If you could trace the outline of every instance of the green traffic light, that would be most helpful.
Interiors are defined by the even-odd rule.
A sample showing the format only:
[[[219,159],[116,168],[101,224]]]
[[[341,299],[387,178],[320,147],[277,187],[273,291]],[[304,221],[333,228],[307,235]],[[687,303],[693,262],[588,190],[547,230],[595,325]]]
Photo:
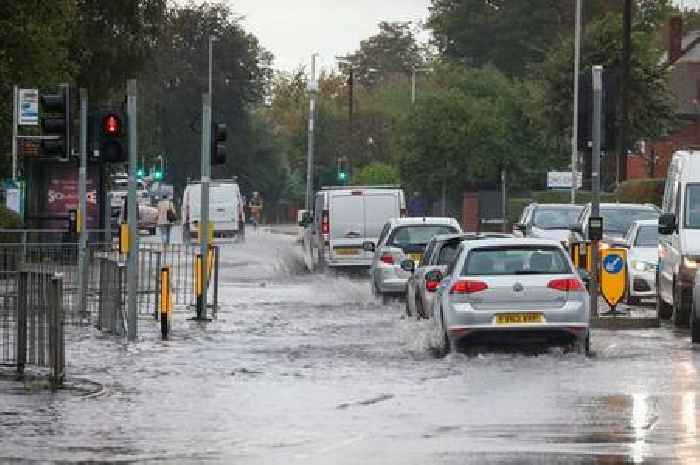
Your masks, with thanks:
[[[138,169],[136,173],[137,178],[143,178],[144,176],[144,170],[142,169]]]
[[[159,181],[162,180],[163,174],[161,171],[157,170],[156,170],[153,175],[155,180]]]
[[[338,173],[338,179],[342,181],[345,181],[347,177],[347,174],[343,171],[342,171]]]

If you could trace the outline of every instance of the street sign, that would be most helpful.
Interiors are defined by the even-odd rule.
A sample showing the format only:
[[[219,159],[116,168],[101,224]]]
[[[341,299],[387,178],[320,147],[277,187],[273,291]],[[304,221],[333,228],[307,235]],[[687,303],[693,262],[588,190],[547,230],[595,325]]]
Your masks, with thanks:
[[[26,126],[37,126],[39,123],[39,96],[38,89],[18,89],[19,103],[19,117],[18,124]]]
[[[547,189],[570,189],[572,184],[572,173],[569,171],[551,171],[547,173]],[[582,172],[577,172],[577,188],[581,188],[582,186],[583,175]]]
[[[601,259],[602,261],[600,282],[602,295],[612,310],[618,305],[625,295],[627,280],[627,271],[626,266],[627,254],[627,250],[623,248],[609,248],[601,251]]]

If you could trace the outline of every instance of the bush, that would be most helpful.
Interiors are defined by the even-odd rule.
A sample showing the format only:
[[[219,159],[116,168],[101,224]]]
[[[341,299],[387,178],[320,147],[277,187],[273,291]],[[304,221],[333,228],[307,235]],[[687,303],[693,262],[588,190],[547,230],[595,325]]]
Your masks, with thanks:
[[[664,191],[665,181],[664,177],[657,179],[637,179],[623,182],[619,184],[614,194],[618,201],[626,203],[649,203],[661,206]]]

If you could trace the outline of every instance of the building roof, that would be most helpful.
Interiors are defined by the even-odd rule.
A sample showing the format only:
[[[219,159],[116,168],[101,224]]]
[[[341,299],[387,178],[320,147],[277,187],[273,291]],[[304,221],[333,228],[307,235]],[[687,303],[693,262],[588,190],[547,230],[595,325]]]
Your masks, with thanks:
[[[700,63],[700,44],[700,30],[688,32],[682,39],[681,46],[681,57],[675,62],[677,63],[681,62],[692,63]],[[667,67],[669,58],[668,49],[662,55],[658,65]]]

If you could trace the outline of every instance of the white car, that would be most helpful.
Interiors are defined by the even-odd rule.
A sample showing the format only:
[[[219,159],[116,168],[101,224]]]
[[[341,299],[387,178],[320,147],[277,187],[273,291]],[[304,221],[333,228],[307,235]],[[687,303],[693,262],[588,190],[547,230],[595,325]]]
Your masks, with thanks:
[[[412,273],[402,268],[402,261],[409,259],[413,261],[416,266],[420,263],[427,244],[434,236],[444,234],[456,234],[462,232],[460,225],[454,218],[438,217],[413,217],[392,219],[384,226],[376,246],[373,242],[367,242],[362,245],[364,249],[374,253],[370,270],[370,283],[373,294],[381,298],[386,303],[393,297],[399,297],[405,295],[408,281]]]
[[[638,305],[641,298],[654,298],[656,294],[656,272],[658,264],[658,244],[659,240],[658,227],[658,220],[639,220],[634,222],[626,238],[626,244],[628,248],[627,267],[628,282],[627,303],[631,305]]]

